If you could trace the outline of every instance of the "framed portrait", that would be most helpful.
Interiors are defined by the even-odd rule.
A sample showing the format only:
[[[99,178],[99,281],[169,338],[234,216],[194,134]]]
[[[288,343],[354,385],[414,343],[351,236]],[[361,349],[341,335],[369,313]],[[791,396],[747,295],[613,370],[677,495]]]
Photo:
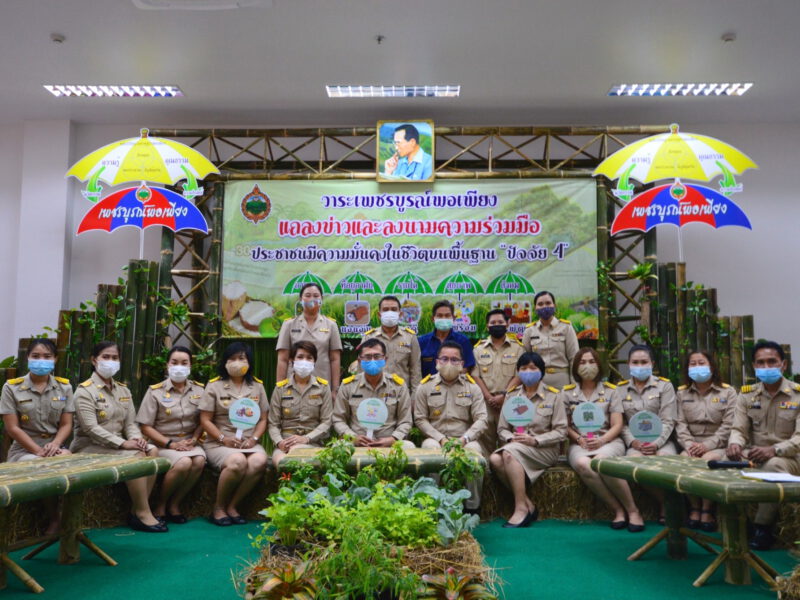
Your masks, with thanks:
[[[377,125],[376,178],[378,182],[432,182],[435,178],[434,167],[435,145],[433,120],[417,120],[415,121],[379,121]]]

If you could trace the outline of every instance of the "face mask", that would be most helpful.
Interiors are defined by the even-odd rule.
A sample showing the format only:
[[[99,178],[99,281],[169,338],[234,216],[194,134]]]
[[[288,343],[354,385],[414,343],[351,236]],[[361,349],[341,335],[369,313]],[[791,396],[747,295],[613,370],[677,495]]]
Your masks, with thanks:
[[[710,380],[712,375],[710,367],[706,366],[698,366],[694,367],[689,367],[688,372],[689,378],[698,383],[704,383]]]
[[[539,382],[542,378],[542,372],[539,370],[535,371],[519,371],[518,376],[521,382],[526,386],[532,386]]]
[[[399,322],[399,312],[393,311],[385,311],[380,314],[380,320],[382,325],[388,327],[395,327]]]
[[[555,306],[549,306],[547,307],[539,308],[535,311],[538,317],[542,320],[549,320],[554,316],[555,312]]]
[[[189,376],[191,369],[189,366],[179,365],[169,365],[168,368],[168,373],[170,380],[177,383],[181,383],[187,380]]]
[[[449,318],[434,319],[434,325],[437,330],[442,331],[447,331],[452,329],[453,324],[453,320]]]
[[[29,371],[35,375],[41,376],[50,374],[53,370],[55,365],[55,361],[51,359],[30,359],[28,362]]]
[[[301,303],[304,308],[308,308],[311,309],[318,306],[321,306],[323,300],[319,299],[313,299],[311,300],[307,300],[301,301]]]
[[[778,382],[782,377],[782,373],[780,368],[775,367],[771,368],[755,368],[755,374],[758,379],[764,383],[768,384],[772,384]]]
[[[644,381],[648,379],[652,374],[652,367],[646,367],[632,366],[629,368],[631,377],[635,379],[640,381]]]
[[[437,362],[437,371],[444,380],[449,381],[455,380],[461,372],[461,366],[450,363],[443,364]]]
[[[371,376],[378,375],[382,371],[386,364],[385,358],[380,360],[361,360],[360,363],[363,371],[367,374]]]
[[[501,338],[505,337],[508,328],[504,325],[493,325],[488,327],[488,330],[492,338]]]
[[[249,368],[249,364],[245,361],[231,361],[226,364],[226,370],[230,376],[244,376],[248,372]]]
[[[102,378],[107,379],[111,378],[119,371],[120,367],[120,361],[102,360],[97,360],[96,371]]]
[[[303,378],[307,377],[314,371],[315,365],[314,361],[302,360],[295,360],[293,363],[293,371],[298,375]]]
[[[597,376],[599,372],[599,365],[592,363],[587,363],[585,364],[580,364],[578,367],[578,374],[582,380],[589,381],[594,380]]]

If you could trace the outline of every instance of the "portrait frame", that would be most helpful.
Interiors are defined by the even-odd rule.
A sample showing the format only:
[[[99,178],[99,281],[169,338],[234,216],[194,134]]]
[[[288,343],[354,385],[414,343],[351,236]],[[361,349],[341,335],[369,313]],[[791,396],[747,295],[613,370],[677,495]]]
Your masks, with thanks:
[[[402,120],[379,120],[376,127],[376,181],[381,182],[406,183],[432,182],[435,180],[435,134],[433,121],[428,119]],[[417,136],[417,144],[413,143],[415,129]],[[398,142],[395,141],[395,133],[399,138]],[[389,159],[394,159],[393,163],[389,163]],[[392,172],[386,172],[391,166]]]

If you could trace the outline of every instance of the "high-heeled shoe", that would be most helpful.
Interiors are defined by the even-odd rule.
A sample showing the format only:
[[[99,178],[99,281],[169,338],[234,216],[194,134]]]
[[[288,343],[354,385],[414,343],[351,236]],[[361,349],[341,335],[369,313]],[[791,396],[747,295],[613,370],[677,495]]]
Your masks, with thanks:
[[[128,515],[127,521],[132,530],[150,533],[163,533],[168,532],[168,527],[159,521],[154,525],[147,525],[140,520],[135,514],[132,513]]]

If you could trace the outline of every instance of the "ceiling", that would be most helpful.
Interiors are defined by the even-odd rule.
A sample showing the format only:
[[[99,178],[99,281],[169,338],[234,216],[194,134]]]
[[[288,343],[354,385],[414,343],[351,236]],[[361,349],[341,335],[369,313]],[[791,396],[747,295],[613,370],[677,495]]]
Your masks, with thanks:
[[[800,0],[396,0],[272,0],[272,7],[214,11],[147,11],[136,8],[131,0],[0,0],[0,123],[15,123],[29,119],[70,119],[79,123],[120,123],[155,126],[313,126],[370,125],[379,119],[433,118],[439,125],[538,124],[631,124],[761,122],[797,122],[800,118],[800,34]],[[688,98],[610,98],[605,95],[613,82],[752,81],[756,84],[744,97]],[[186,96],[178,99],[100,99],[54,98],[41,87],[44,83],[179,84]],[[461,84],[460,99],[328,99],[325,94],[326,83],[379,84]],[[736,41],[722,42],[722,34],[735,31]],[[60,45],[49,40],[52,32],[66,37]]]

